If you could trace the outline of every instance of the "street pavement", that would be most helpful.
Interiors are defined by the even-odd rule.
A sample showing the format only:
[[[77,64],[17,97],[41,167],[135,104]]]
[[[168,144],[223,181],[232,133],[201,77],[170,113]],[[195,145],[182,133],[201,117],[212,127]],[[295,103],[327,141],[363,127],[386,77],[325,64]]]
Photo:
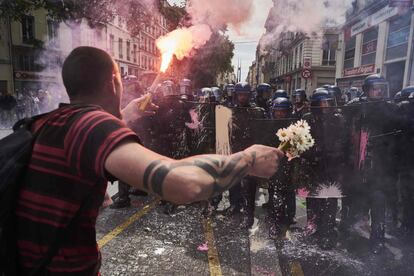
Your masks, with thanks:
[[[0,127],[0,139],[1,139],[12,133],[12,130],[10,129],[1,129]]]
[[[297,216],[298,224],[291,228],[283,240],[274,241],[268,238],[268,221],[265,210],[260,207],[265,200],[263,194],[258,197],[255,224],[250,231],[240,229],[239,217],[227,218],[220,214],[207,217],[203,212],[205,205],[201,203],[179,208],[173,215],[164,214],[164,207],[154,198],[132,197],[132,207],[121,210],[104,209],[98,218],[97,231],[97,239],[103,255],[103,261],[101,272],[103,276],[116,275],[261,275],[291,275],[295,276],[312,275],[342,275],[346,276],[367,275],[414,275],[414,252],[412,243],[404,243],[387,234],[387,248],[383,254],[374,255],[369,252],[368,239],[369,228],[367,222],[363,221],[355,226],[347,240],[342,240],[334,250],[323,250],[303,232],[306,221],[305,202],[299,198],[297,202]],[[220,208],[226,208],[226,203]]]

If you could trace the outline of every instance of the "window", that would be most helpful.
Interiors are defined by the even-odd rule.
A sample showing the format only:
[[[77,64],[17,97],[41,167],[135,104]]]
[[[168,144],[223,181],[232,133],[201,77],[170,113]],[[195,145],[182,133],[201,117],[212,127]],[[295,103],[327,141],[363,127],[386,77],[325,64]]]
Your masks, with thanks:
[[[355,36],[351,38],[350,39],[347,43],[346,41],[345,49],[344,68],[345,69],[353,68],[354,66],[355,53],[356,41],[356,36]]]
[[[127,60],[130,61],[130,41],[127,41],[126,44],[126,50],[127,52],[126,51]]]
[[[403,58],[407,56],[409,35],[410,31],[411,17],[411,12],[404,15],[397,17],[390,21],[389,34],[387,44],[386,60],[390,60],[399,58]]]
[[[338,36],[336,35],[325,35],[324,40],[322,47],[323,51],[323,56],[322,65],[325,66],[335,66],[336,64],[336,52],[338,41]]]
[[[108,50],[110,50],[110,54],[113,56],[115,55],[114,52],[115,44],[115,40],[114,35],[111,34],[109,38],[109,45],[110,49]]]
[[[376,55],[378,38],[378,27],[372,29],[367,31],[363,34],[363,38],[362,53],[361,65],[364,65],[375,64]]]
[[[0,83],[0,95],[4,93],[5,93],[9,92],[7,90],[7,81],[3,80],[1,80]]]
[[[302,84],[301,85],[302,80],[301,77],[298,77],[296,85],[296,89],[300,89]]]
[[[22,39],[24,43],[30,42],[34,40],[34,32],[35,34],[34,25],[34,17],[32,16],[24,16],[21,23],[22,25]]]
[[[302,67],[303,55],[303,44],[301,44],[299,50],[299,67]]]
[[[123,59],[123,41],[120,37],[119,39],[119,58],[122,59]]]
[[[47,23],[48,30],[48,34],[49,42],[51,46],[59,47],[59,40],[58,36],[59,30],[59,23],[55,21],[51,20],[48,20]]]
[[[135,43],[133,46],[133,62],[136,63],[137,61],[137,46]]]
[[[18,55],[17,62],[17,70],[26,71],[37,71],[38,67],[35,63],[35,60],[34,55],[33,55],[29,53],[27,54],[22,54]]]

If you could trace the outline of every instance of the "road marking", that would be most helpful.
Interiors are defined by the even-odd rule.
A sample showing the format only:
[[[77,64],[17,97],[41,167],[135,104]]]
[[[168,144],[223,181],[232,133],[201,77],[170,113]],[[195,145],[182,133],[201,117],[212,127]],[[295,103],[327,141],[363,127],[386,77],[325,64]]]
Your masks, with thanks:
[[[215,245],[214,232],[213,228],[211,224],[211,220],[210,218],[203,220],[203,226],[207,243],[208,247],[208,261],[209,265],[210,273],[211,276],[222,276],[222,273],[219,258],[217,249]]]
[[[292,276],[304,276],[304,273],[302,268],[299,262],[295,261],[289,263],[290,267],[291,273]]]
[[[121,233],[129,226],[136,221],[145,215],[159,204],[159,200],[157,199],[145,206],[140,210],[130,217],[123,223],[117,227],[98,241],[98,245],[100,249],[103,247]]]

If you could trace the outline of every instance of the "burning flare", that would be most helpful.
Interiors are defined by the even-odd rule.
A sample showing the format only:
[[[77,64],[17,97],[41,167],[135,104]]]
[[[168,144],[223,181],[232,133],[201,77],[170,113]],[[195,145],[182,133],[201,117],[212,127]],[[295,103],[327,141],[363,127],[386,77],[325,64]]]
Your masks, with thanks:
[[[162,60],[160,70],[163,74],[166,72],[174,55],[179,60],[183,59],[190,56],[193,52],[193,50],[198,49],[204,45],[211,38],[212,32],[209,26],[205,24],[197,25],[188,28],[182,28],[175,30],[164,36],[158,39],[156,43],[157,47],[160,51],[162,56]]]

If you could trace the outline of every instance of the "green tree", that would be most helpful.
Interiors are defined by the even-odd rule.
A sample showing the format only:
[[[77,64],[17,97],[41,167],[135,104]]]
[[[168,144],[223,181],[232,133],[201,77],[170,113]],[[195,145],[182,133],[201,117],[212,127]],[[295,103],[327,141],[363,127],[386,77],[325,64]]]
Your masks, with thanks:
[[[219,32],[215,32],[205,46],[199,49],[195,55],[187,61],[185,61],[188,72],[188,76],[193,82],[194,87],[202,88],[203,87],[210,87],[216,85],[216,80],[219,74],[229,72],[233,72],[232,59],[234,55],[234,45],[227,36]]]

